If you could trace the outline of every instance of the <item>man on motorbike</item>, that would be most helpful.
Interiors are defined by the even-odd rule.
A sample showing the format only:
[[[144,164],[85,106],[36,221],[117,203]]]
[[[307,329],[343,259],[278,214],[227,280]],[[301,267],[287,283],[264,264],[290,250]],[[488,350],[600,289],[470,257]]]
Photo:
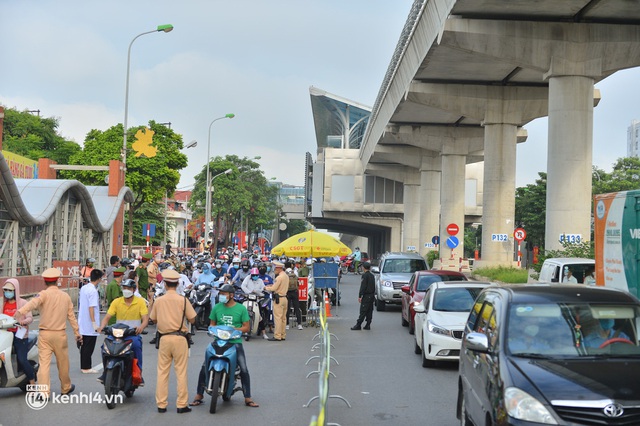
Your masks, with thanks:
[[[211,321],[210,326],[216,326],[217,324],[230,326],[245,333],[249,332],[250,324],[250,320],[248,312],[245,306],[236,302],[234,299],[235,289],[232,285],[226,284],[219,289],[219,302],[213,309],[210,316]],[[242,344],[242,337],[230,342],[235,344],[237,353],[237,361],[241,371],[240,375],[243,393],[245,398],[245,405],[249,407],[260,407],[257,403],[252,400],[250,388],[250,377]],[[192,406],[197,406],[203,404],[206,370],[206,365],[203,364],[198,379],[197,392],[194,401],[189,404]]]
[[[136,329],[136,336],[131,336],[132,344],[132,349],[138,362],[138,366],[142,372],[142,347],[140,335],[148,324],[149,318],[147,305],[144,299],[134,295],[136,285],[134,280],[128,279],[121,283],[123,296],[114,300],[111,304],[97,331],[100,334],[111,318],[115,316],[116,322],[125,324]],[[101,384],[104,380],[105,373],[103,368],[103,375],[97,379]],[[143,379],[141,386],[145,385]]]

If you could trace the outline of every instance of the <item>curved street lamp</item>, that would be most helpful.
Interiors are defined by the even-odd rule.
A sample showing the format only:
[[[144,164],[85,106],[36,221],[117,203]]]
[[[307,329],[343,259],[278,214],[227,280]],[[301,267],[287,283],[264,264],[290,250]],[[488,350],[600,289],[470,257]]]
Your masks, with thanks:
[[[212,126],[215,122],[226,118],[231,119],[235,117],[235,114],[229,113],[224,116],[219,117],[211,121],[208,130],[208,143],[207,156],[206,189],[206,200],[205,223],[205,237],[208,238],[210,232],[212,231],[209,226],[211,213],[211,204],[212,200],[211,193],[211,181],[214,180],[210,178],[210,158],[211,130]],[[231,172],[231,169],[229,169],[221,174],[227,174]],[[214,178],[218,176],[217,174]]]
[[[125,174],[126,172],[127,142],[128,113],[129,80],[130,78],[130,66],[131,48],[136,39],[144,35],[159,32],[163,32],[167,33],[172,31],[174,27],[170,24],[163,25],[158,25],[156,29],[154,30],[141,33],[134,37],[131,41],[128,48],[127,61],[126,86],[125,87],[125,108],[124,112],[123,135],[122,161],[125,167]]]

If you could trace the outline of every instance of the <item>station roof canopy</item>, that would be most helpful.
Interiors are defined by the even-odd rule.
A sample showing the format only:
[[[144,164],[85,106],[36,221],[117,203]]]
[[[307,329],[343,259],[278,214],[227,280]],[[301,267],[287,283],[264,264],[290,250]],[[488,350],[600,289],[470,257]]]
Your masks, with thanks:
[[[314,87],[310,87],[310,95],[318,148],[332,147],[337,148],[351,148],[356,149],[360,148],[363,135],[371,112],[371,108],[361,104],[324,91]],[[344,147],[343,140],[347,133],[349,138],[348,145]]]

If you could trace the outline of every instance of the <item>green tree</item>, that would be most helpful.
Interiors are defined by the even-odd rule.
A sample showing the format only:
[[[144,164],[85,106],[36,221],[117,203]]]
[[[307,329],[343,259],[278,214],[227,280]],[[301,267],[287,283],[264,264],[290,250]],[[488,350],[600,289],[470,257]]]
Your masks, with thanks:
[[[42,158],[49,158],[60,164],[68,164],[70,157],[80,151],[81,147],[75,142],[66,140],[56,132],[59,126],[58,119],[52,117],[48,118],[43,118],[26,111],[21,112],[9,107],[5,112],[3,138],[3,149],[10,152],[35,160]]]
[[[611,173],[607,173],[597,167],[593,167],[593,194],[598,194],[630,190],[636,189],[640,189],[640,158],[636,157],[624,157],[618,159],[613,165],[613,169]]]
[[[211,178],[220,175],[213,180],[212,211],[212,216],[215,225],[225,223],[228,231],[224,237],[224,244],[227,245],[232,232],[245,229],[251,235],[263,229],[269,229],[274,225],[275,213],[278,209],[277,202],[277,187],[269,184],[257,162],[246,157],[241,158],[234,155],[228,155],[223,158],[218,156],[214,158],[209,165]],[[206,207],[206,164],[202,170],[195,178],[195,185],[189,204],[190,208],[197,214],[204,215]],[[233,171],[228,174],[223,174],[228,169]]]
[[[280,235],[281,241],[292,236],[306,231],[309,229],[308,222],[304,220],[297,219],[285,220],[280,221],[285,223],[287,227],[285,231]]]
[[[546,200],[547,174],[543,172],[539,172],[539,177],[534,184],[530,184],[523,187],[516,188],[515,207],[515,223],[526,230],[527,234],[527,241],[530,246],[544,246],[545,238],[546,210]]]
[[[148,158],[143,156],[137,157],[131,147],[135,141],[137,131],[145,127],[129,128],[127,140],[127,167],[125,183],[134,192],[134,200],[129,209],[129,245],[133,245],[134,223],[134,214],[146,204],[156,204],[164,198],[166,194],[172,194],[175,190],[180,178],[179,170],[187,166],[187,156],[180,151],[183,147],[182,136],[167,127],[152,120],[149,124],[149,128],[155,132],[153,136],[153,144],[157,151],[156,156]],[[119,124],[104,131],[94,129],[89,132],[85,140],[84,149],[71,157],[70,164],[94,165],[108,165],[109,160],[119,159],[121,154],[123,126]],[[105,172],[68,171],[64,177],[77,179],[88,185],[104,185]],[[152,206],[147,206],[143,211],[153,211]]]

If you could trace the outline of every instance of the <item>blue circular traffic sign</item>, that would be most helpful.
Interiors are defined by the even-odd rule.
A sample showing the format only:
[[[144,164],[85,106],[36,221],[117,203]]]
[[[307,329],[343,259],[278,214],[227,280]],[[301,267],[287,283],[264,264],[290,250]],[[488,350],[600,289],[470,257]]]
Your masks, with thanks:
[[[459,242],[458,238],[454,236],[451,236],[447,238],[446,243],[448,247],[452,249],[456,248],[459,244]]]
[[[437,236],[433,236],[431,241],[432,241],[433,244],[438,245],[439,243],[439,236],[435,235]]]

